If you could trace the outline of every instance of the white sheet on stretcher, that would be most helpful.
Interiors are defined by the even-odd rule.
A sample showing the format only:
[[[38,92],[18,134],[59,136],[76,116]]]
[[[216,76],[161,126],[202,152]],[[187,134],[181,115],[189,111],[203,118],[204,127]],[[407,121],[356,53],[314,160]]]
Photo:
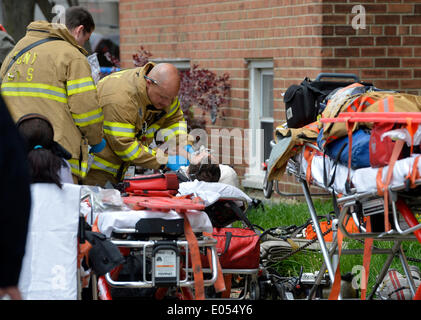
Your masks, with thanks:
[[[128,211],[108,211],[100,213],[98,219],[98,225],[99,231],[109,237],[114,229],[134,229],[136,224],[140,219],[153,218],[161,218],[170,220],[183,218],[183,215],[180,214],[173,210],[166,212],[147,210],[132,210]],[[206,232],[211,233],[213,229],[211,222],[208,216],[204,211],[192,211],[185,213],[194,232]]]
[[[80,185],[64,184],[62,190],[54,184],[38,183],[31,186],[32,205],[24,257],[18,285],[24,300],[72,300],[77,299],[77,240],[79,216]]]
[[[195,180],[191,182],[186,182],[180,183],[178,191],[180,195],[196,195],[203,199],[207,207],[220,199],[228,198],[231,199],[239,199],[245,201],[249,204],[252,202],[252,199],[240,189],[231,185],[226,184],[222,183],[208,182]]]
[[[357,193],[374,192],[377,190],[376,178],[379,168],[366,167],[354,170],[351,169],[350,175],[353,186],[356,189]],[[411,172],[414,160],[418,154],[415,154],[410,157],[396,161],[393,171],[393,176],[390,185],[393,186],[398,186],[405,183],[405,179],[409,172]],[[348,173],[348,167],[338,163],[335,178],[332,186],[336,193],[346,194],[345,185]],[[323,156],[314,156],[311,165],[311,173],[314,180],[323,185],[324,185],[323,176]],[[333,173],[333,160],[329,158],[325,158],[325,163],[328,181]],[[300,155],[301,159],[300,164],[302,172],[305,173],[307,169],[307,162],[301,154]],[[382,177],[382,181],[386,181],[386,178],[389,166],[383,168]],[[418,164],[418,170],[421,171],[421,160]]]

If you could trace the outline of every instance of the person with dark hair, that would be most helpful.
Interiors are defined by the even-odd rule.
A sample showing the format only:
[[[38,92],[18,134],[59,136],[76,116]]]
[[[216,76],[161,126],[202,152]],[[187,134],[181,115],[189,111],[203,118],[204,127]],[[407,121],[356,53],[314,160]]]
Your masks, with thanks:
[[[74,37],[79,44],[82,48],[87,40],[88,41],[91,35],[95,28],[95,24],[92,16],[87,10],[80,6],[74,6],[76,7],[71,7],[66,10],[65,15],[65,24],[67,28]]]
[[[63,183],[73,183],[69,164],[65,161],[70,159],[71,155],[62,147],[58,143],[54,141],[54,130],[49,120],[45,117],[39,114],[29,114],[20,118],[16,125],[21,135],[25,141],[25,145],[32,179],[30,183],[53,183],[61,188]]]
[[[48,118],[54,129],[56,141],[71,153],[70,165],[75,183],[81,183],[86,176],[88,169],[89,150],[101,151],[105,144],[103,129],[103,113],[102,108],[99,104],[96,86],[92,76],[91,68],[86,57],[88,53],[83,47],[84,43],[88,40],[95,27],[92,17],[88,11],[79,7],[66,10],[66,24],[50,23],[46,21],[36,21],[29,24],[26,35],[16,45],[6,58],[0,70],[0,76],[2,80],[1,93],[7,103],[10,112],[14,121],[29,113],[38,113]]]
[[[18,282],[25,250],[31,205],[30,177],[29,176],[28,165],[24,149],[24,143],[18,132],[1,96],[0,97],[0,202],[2,205],[0,213],[0,298],[8,296],[12,299],[21,299],[21,294],[18,288]]]
[[[201,181],[210,182],[216,182],[231,185],[235,187],[239,186],[237,174],[233,168],[228,165],[222,164],[217,164],[217,162],[209,152],[205,151],[200,151],[195,158],[195,161],[190,163],[188,166],[181,166],[176,172],[179,182],[184,182],[197,180]]]
[[[219,165],[220,164],[206,163],[204,161],[198,164],[190,164],[188,167],[188,173],[191,179],[194,180],[196,179],[200,181],[213,182],[219,182],[219,180],[221,176],[221,171]]]
[[[210,182],[218,182],[221,176],[221,171],[218,164],[214,163],[215,162],[211,154],[206,151],[201,151],[196,153],[194,157],[195,161],[191,162],[188,166],[182,166],[175,171],[177,175],[179,182],[184,182],[197,180],[201,181]]]

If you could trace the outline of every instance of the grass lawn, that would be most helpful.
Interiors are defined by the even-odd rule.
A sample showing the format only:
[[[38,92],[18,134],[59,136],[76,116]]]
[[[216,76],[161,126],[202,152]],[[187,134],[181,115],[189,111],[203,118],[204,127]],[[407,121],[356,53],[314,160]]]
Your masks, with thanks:
[[[248,217],[251,222],[265,229],[275,227],[297,225],[297,226],[305,224],[310,217],[306,201],[301,202],[287,203],[282,202],[277,204],[273,203],[266,204],[264,209],[259,208],[251,211]],[[314,272],[320,269],[322,262],[322,253],[315,251],[301,251],[284,260],[280,261],[276,266],[277,270],[283,275],[288,276],[298,276],[302,265],[304,272]],[[377,254],[372,256],[370,267],[370,275],[368,285],[368,293],[375,282],[375,279],[384,264],[386,259],[386,255]],[[362,255],[342,255],[340,267],[342,275],[352,271],[355,266],[362,266],[363,262]],[[421,245],[415,241],[408,241],[403,244],[404,251],[409,259],[409,265],[417,265],[421,270],[421,263],[412,261],[410,258],[421,259]],[[333,210],[331,200],[325,200],[315,199],[314,204],[318,216],[326,215]],[[344,245],[351,249],[363,249],[364,245],[358,241],[350,239],[344,239]],[[378,248],[391,248],[392,243],[388,241],[375,241],[374,246]],[[391,267],[404,274],[398,257],[395,257]]]

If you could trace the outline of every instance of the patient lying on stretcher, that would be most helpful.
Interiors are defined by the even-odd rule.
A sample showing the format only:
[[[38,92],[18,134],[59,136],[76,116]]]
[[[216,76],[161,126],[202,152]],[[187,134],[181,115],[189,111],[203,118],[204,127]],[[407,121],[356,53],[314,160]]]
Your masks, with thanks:
[[[239,186],[237,174],[233,168],[228,165],[222,164],[217,164],[210,154],[204,154],[199,163],[194,164],[192,163],[188,166],[181,167],[176,171],[179,181],[180,182],[184,182],[197,180],[201,181],[210,182],[216,182],[228,184],[237,187]]]

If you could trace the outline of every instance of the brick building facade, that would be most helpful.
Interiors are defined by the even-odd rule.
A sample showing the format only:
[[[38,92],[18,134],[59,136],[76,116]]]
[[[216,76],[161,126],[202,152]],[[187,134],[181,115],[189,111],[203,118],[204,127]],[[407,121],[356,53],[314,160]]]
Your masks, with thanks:
[[[225,118],[219,118],[213,126],[208,120],[207,130],[223,128],[230,132],[240,127],[243,140],[242,147],[231,143],[231,163],[239,174],[245,186],[260,186],[262,175],[259,164],[265,157],[264,143],[254,141],[243,129],[264,129],[264,139],[269,140],[274,128],[286,120],[282,94],[290,84],[301,82],[306,75],[313,79],[321,72],[352,73],[380,88],[394,89],[417,94],[421,94],[421,1],[413,0],[218,0],[120,0],[120,54],[123,67],[133,67],[132,55],[142,46],[153,54],[152,60],[167,60],[190,65],[197,64],[218,74],[229,73],[231,86],[230,102],[224,109]],[[281,185],[281,190],[295,190],[295,178],[286,176]],[[248,156],[255,157],[252,162]]]

